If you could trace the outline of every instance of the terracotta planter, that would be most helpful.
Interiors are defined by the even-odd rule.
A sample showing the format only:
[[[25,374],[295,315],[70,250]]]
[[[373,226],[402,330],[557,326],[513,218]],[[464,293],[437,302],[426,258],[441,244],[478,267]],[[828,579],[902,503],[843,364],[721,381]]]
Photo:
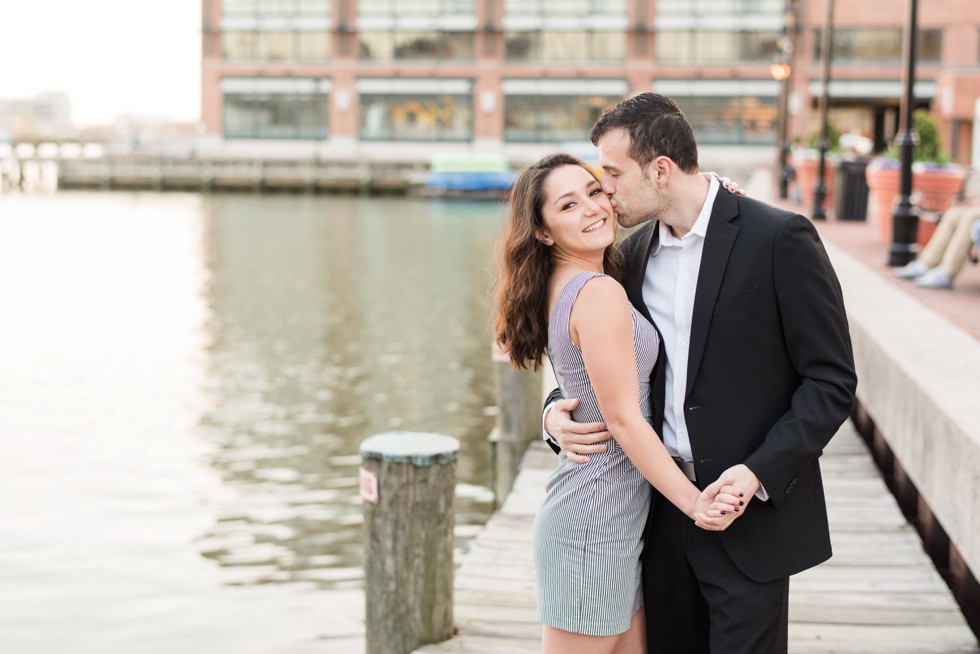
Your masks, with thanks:
[[[940,213],[945,210],[960,189],[965,173],[959,166],[942,166],[931,164],[916,163],[913,167],[913,198],[922,211]],[[892,219],[895,203],[899,193],[900,177],[899,162],[886,159],[876,159],[869,164],[866,173],[869,189],[871,208],[870,214],[879,226],[882,242],[888,244],[892,239]],[[919,222],[917,241],[920,247],[925,246],[935,229],[935,222],[924,220]]]
[[[812,211],[814,204],[814,191],[818,180],[819,158],[819,152],[811,150],[798,150],[792,154],[792,162],[795,170],[796,182],[800,196],[800,204],[802,213],[807,214]],[[836,174],[836,160],[829,156],[825,158],[824,167],[825,182],[827,189],[827,194],[824,200],[824,210],[829,213],[833,206],[833,197],[834,181]]]

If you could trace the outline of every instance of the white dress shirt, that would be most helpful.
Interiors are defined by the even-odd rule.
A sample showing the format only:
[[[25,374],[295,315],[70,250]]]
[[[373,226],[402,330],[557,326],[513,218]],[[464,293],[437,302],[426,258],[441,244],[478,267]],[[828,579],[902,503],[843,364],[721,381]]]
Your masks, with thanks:
[[[666,354],[664,415],[662,439],[670,455],[688,462],[694,461],[684,410],[687,383],[691,327],[695,297],[705,238],[714,202],[720,187],[718,179],[712,176],[704,204],[691,230],[678,239],[662,221],[659,225],[659,246],[651,253],[643,283],[643,298],[660,333]],[[765,502],[769,494],[761,485],[755,496]]]
[[[659,225],[659,243],[648,262],[643,287],[643,298],[660,333],[666,354],[664,420],[662,437],[667,450],[673,456],[693,463],[693,457],[684,412],[684,401],[686,392],[691,326],[695,296],[705,237],[714,201],[720,187],[718,180],[712,176],[704,204],[692,228],[678,240],[662,221]]]

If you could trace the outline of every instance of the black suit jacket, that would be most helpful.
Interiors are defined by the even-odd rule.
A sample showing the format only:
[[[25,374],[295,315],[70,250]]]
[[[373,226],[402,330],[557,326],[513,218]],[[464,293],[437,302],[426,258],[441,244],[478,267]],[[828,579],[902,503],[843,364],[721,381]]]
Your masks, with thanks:
[[[699,483],[706,486],[728,468],[743,462],[757,475],[770,497],[765,503],[754,498],[744,514],[719,536],[736,566],[749,577],[760,582],[786,577],[818,564],[831,556],[828,522],[818,457],[851,411],[857,381],[840,285],[816,231],[808,219],[745,197],[722,192],[717,195],[706,234],[693,311],[684,411]],[[652,221],[620,244],[628,264],[624,284],[632,304],[650,320],[642,289],[651,251],[658,244],[659,224]],[[662,434],[665,354],[661,343],[659,361],[652,375],[655,429]],[[654,507],[666,500],[655,494]]]

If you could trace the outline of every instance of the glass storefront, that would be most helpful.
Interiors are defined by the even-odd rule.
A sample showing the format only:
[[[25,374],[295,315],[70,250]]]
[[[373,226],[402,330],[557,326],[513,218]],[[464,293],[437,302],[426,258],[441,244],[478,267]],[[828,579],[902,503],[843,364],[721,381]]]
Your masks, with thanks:
[[[656,62],[679,64],[735,64],[748,61],[770,61],[778,48],[777,42],[780,36],[779,32],[773,31],[668,30],[662,30],[655,34],[655,58]]]
[[[628,91],[627,82],[620,80],[556,80],[511,79],[503,81],[504,101],[504,141],[509,142],[588,142],[589,131],[604,110],[620,102]]]
[[[626,16],[627,0],[504,0],[504,15],[593,15],[611,15],[618,14]]]
[[[329,15],[332,4],[331,0],[221,0],[221,12],[223,16],[285,15]]]
[[[613,62],[625,60],[626,48],[626,40],[621,32],[603,31],[537,30],[533,31],[508,31],[505,35],[505,58],[511,61],[528,61],[548,63],[567,62]]]
[[[685,16],[695,15],[702,16],[721,16],[782,15],[785,8],[785,0],[657,0],[656,10],[658,15]]]
[[[357,0],[358,15],[404,16],[409,15],[428,16],[474,14],[476,10],[476,0]]]
[[[359,58],[363,60],[378,61],[423,60],[472,60],[474,56],[474,32],[458,31],[405,31],[362,31],[359,35]]]
[[[902,61],[902,49],[903,31],[899,28],[871,28],[857,29],[835,28],[832,34],[833,43],[832,54],[833,62],[866,63],[878,64],[885,63],[896,63]],[[942,54],[942,29],[920,29],[918,33],[918,42],[916,54],[918,62],[940,62]],[[818,28],[814,32],[814,58],[821,61],[822,39],[822,30]]]
[[[658,80],[654,85],[654,91],[668,95],[678,104],[692,126],[698,144],[720,144],[771,145],[777,142],[778,134],[778,83],[772,80]]]
[[[227,61],[326,61],[330,59],[331,43],[331,34],[326,31],[224,31],[221,35],[222,58]]]
[[[473,110],[472,87],[470,80],[449,80],[390,78],[363,78],[356,81],[359,97],[359,139],[367,141],[470,141],[473,137]]]
[[[326,139],[329,135],[328,125],[330,80],[306,78],[222,78],[221,83],[223,98],[223,130],[225,138],[234,139]]]
[[[743,97],[677,97],[672,97],[679,105],[692,126],[697,142],[701,144],[772,144],[777,140],[778,118],[777,98]]]

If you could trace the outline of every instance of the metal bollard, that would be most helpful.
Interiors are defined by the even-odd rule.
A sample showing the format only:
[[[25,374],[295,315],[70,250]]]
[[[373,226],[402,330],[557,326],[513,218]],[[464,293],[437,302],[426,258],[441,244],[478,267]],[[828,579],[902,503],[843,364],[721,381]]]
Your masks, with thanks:
[[[453,633],[453,568],[456,461],[460,442],[444,435],[406,432],[392,432],[367,438],[361,445],[361,495],[364,501],[366,633],[367,654],[407,654],[422,645],[449,639]]]

